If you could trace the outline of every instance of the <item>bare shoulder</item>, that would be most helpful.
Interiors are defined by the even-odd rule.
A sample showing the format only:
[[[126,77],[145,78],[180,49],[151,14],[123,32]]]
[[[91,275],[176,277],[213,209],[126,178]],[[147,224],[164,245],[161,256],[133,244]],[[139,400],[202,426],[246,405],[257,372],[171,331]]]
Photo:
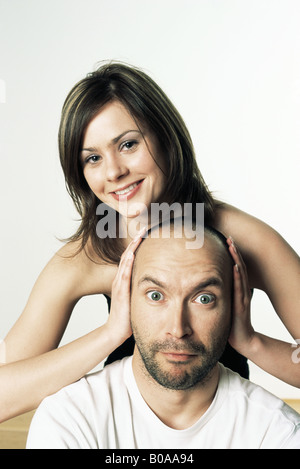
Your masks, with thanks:
[[[109,294],[111,290],[111,285],[116,273],[117,267],[114,265],[106,263],[96,256],[91,249],[80,249],[80,245],[76,242],[71,242],[64,245],[52,258],[46,266],[42,274],[48,277],[55,277],[64,287],[69,286],[70,293],[78,299],[86,295],[99,294]]]
[[[217,207],[215,224],[217,229],[221,231],[226,237],[232,235],[238,242],[242,241],[245,234],[249,235],[249,228],[251,228],[251,235],[254,239],[259,239],[259,241],[264,241],[266,236],[280,236],[273,228],[261,220],[231,205],[224,203],[220,203]],[[263,239],[261,238],[263,234]]]

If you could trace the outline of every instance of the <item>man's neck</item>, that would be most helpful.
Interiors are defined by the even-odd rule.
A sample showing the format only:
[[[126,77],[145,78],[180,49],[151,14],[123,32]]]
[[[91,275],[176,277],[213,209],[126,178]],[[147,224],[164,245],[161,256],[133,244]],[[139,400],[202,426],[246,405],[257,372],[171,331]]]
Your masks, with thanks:
[[[216,393],[219,381],[219,365],[214,367],[204,381],[199,383],[192,388],[185,390],[173,390],[166,388],[155,381],[148,373],[139,354],[135,351],[132,364],[134,376],[141,395],[147,404],[151,409],[163,423],[173,429],[182,430],[190,427],[197,422],[210,406]]]

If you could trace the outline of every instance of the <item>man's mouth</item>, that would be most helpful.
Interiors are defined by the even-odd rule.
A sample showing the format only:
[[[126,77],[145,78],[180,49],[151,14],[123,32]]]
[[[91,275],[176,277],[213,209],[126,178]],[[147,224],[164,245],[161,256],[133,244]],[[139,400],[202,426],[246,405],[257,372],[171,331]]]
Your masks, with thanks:
[[[194,354],[178,352],[163,352],[163,353],[169,361],[184,362],[192,359],[195,358],[196,355]]]

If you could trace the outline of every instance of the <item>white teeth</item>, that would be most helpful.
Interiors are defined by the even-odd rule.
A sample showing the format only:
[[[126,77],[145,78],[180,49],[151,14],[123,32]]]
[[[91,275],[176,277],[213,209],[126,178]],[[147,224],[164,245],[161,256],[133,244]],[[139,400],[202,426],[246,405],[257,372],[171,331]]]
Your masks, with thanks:
[[[119,195],[123,195],[129,192],[133,189],[139,184],[137,183],[135,183],[131,185],[126,188],[126,189],[118,191],[115,191],[115,194]]]

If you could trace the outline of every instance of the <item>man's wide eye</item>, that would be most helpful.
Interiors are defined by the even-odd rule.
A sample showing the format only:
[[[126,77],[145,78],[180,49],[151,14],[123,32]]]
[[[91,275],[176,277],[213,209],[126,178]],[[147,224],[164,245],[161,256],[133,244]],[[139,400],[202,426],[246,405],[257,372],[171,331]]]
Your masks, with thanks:
[[[156,291],[151,291],[147,293],[147,297],[151,300],[157,302],[163,299],[163,295],[160,292]]]
[[[208,294],[202,294],[198,296],[195,301],[198,303],[205,305],[210,303],[214,301],[215,298],[214,295]]]

